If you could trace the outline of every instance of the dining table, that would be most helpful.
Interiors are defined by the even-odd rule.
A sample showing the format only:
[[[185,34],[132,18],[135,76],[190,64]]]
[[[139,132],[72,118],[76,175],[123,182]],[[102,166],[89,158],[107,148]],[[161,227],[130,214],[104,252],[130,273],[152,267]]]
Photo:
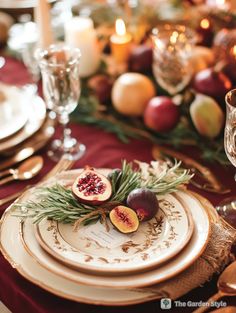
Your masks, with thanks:
[[[81,303],[61,298],[45,290],[43,286],[37,286],[27,280],[16,271],[1,253],[0,258],[0,300],[14,313],[70,313],[74,312],[79,313],[95,312],[112,313],[126,312],[133,313],[141,313],[143,312],[154,313],[161,311],[159,300],[150,301],[145,303],[134,305],[114,307]],[[149,162],[153,159],[152,152],[153,143],[145,139],[132,139],[127,143],[123,143],[113,134],[98,128],[71,122],[70,124],[73,136],[78,139],[86,145],[86,151],[83,157],[74,163],[73,169],[82,168],[87,164],[96,168],[116,168],[121,166],[121,160],[125,159],[129,161],[137,160]],[[223,185],[231,189],[231,193],[225,195],[207,192],[199,189],[190,185],[188,188],[200,194],[211,202],[216,207],[225,197],[236,196],[236,184],[234,180],[234,168],[231,166],[224,166],[217,164],[207,164]],[[0,81],[7,84],[21,86],[31,82],[30,74],[28,73],[26,68],[19,59],[9,56],[5,56],[6,60],[5,64],[0,70]],[[218,275],[215,275],[211,280],[189,292],[178,300],[185,302],[190,301],[205,301],[217,291],[217,283]],[[35,154],[42,156],[44,161],[44,166],[40,173],[35,177],[31,179],[30,184],[34,184],[41,180],[44,176],[55,164],[47,155],[48,146],[45,146]],[[0,187],[0,199],[22,189],[30,183],[27,181],[15,181]],[[198,158],[198,152],[197,148],[191,147],[184,147],[180,151],[193,158]],[[172,307],[171,312],[192,312],[194,308],[188,307]],[[230,306],[235,306],[236,313],[236,297],[224,297],[223,300]],[[4,211],[11,203],[0,206],[0,216]],[[61,129],[57,128],[54,137],[58,137]],[[233,248],[232,252],[236,253],[236,249]],[[39,93],[42,94],[39,87]]]

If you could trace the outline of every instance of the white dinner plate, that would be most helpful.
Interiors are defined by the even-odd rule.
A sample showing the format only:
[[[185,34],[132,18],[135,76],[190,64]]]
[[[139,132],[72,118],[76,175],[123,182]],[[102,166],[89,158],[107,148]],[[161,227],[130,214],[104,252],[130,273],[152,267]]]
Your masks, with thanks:
[[[159,210],[156,216],[149,221],[140,223],[138,230],[131,234],[123,234],[116,230],[108,220],[110,230],[108,233],[103,225],[99,221],[94,224],[79,228],[76,233],[73,229],[73,225],[59,223],[54,221],[50,221],[45,219],[36,226],[36,237],[40,245],[52,256],[61,262],[78,270],[103,274],[124,274],[134,272],[142,271],[153,268],[170,259],[180,252],[189,241],[193,232],[193,222],[191,213],[177,199],[171,195],[167,195],[164,197],[159,197]],[[77,175],[72,175],[72,180],[68,181],[67,185],[72,184]]]
[[[23,97],[19,96],[19,90],[17,87],[9,86],[4,84],[0,84],[1,99],[0,104],[0,140],[3,140],[11,136],[20,130],[26,123],[28,119],[29,114],[28,113],[28,104],[25,102]]]

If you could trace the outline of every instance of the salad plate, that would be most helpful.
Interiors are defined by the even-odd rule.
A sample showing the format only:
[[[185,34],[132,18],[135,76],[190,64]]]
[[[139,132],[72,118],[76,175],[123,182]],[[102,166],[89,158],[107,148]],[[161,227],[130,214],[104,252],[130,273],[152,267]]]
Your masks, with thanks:
[[[95,224],[81,227],[75,232],[72,224],[65,224],[50,220],[45,219],[37,225],[35,234],[38,241],[42,248],[59,261],[78,270],[83,271],[105,274],[124,274],[133,272],[142,271],[158,266],[170,259],[180,252],[189,241],[193,232],[193,222],[191,213],[172,195],[168,195],[158,198],[160,208],[157,215],[149,221],[141,223],[137,231],[130,234],[123,234],[116,230],[110,222],[109,232],[107,232],[103,224],[99,221]]]

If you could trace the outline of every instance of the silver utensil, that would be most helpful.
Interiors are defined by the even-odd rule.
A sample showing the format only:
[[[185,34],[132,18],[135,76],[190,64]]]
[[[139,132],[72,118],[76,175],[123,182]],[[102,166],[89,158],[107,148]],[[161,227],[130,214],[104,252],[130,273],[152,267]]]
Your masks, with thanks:
[[[1,175],[10,174],[10,176],[5,177],[0,180],[0,186],[12,181],[17,180],[27,180],[32,178],[38,174],[42,168],[43,166],[43,158],[40,156],[35,156],[26,160],[22,163],[21,163],[19,167],[14,169],[10,169],[1,173]]]
[[[217,283],[218,291],[215,295],[208,299],[207,303],[209,304],[208,306],[204,306],[194,311],[194,313],[200,313],[205,312],[211,307],[211,303],[218,301],[221,298],[225,296],[236,296],[236,261],[235,261],[229,265],[222,273],[219,278]]]
[[[62,171],[70,169],[73,166],[74,162],[74,161],[66,159],[63,156],[62,158],[46,175],[42,178],[41,182],[46,180],[58,173],[62,172]],[[30,188],[34,186],[31,185],[28,185],[22,190],[13,194],[2,199],[0,199],[0,206],[10,201],[14,200],[19,197],[26,191]]]

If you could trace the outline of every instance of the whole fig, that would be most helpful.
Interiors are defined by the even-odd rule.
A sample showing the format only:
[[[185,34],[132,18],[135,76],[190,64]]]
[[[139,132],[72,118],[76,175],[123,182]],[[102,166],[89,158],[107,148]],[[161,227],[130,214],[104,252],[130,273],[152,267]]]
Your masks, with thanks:
[[[128,196],[127,201],[127,205],[135,211],[140,221],[145,221],[149,220],[155,216],[159,208],[159,204],[156,195],[150,190],[146,188],[138,188],[131,191],[131,192]]]

